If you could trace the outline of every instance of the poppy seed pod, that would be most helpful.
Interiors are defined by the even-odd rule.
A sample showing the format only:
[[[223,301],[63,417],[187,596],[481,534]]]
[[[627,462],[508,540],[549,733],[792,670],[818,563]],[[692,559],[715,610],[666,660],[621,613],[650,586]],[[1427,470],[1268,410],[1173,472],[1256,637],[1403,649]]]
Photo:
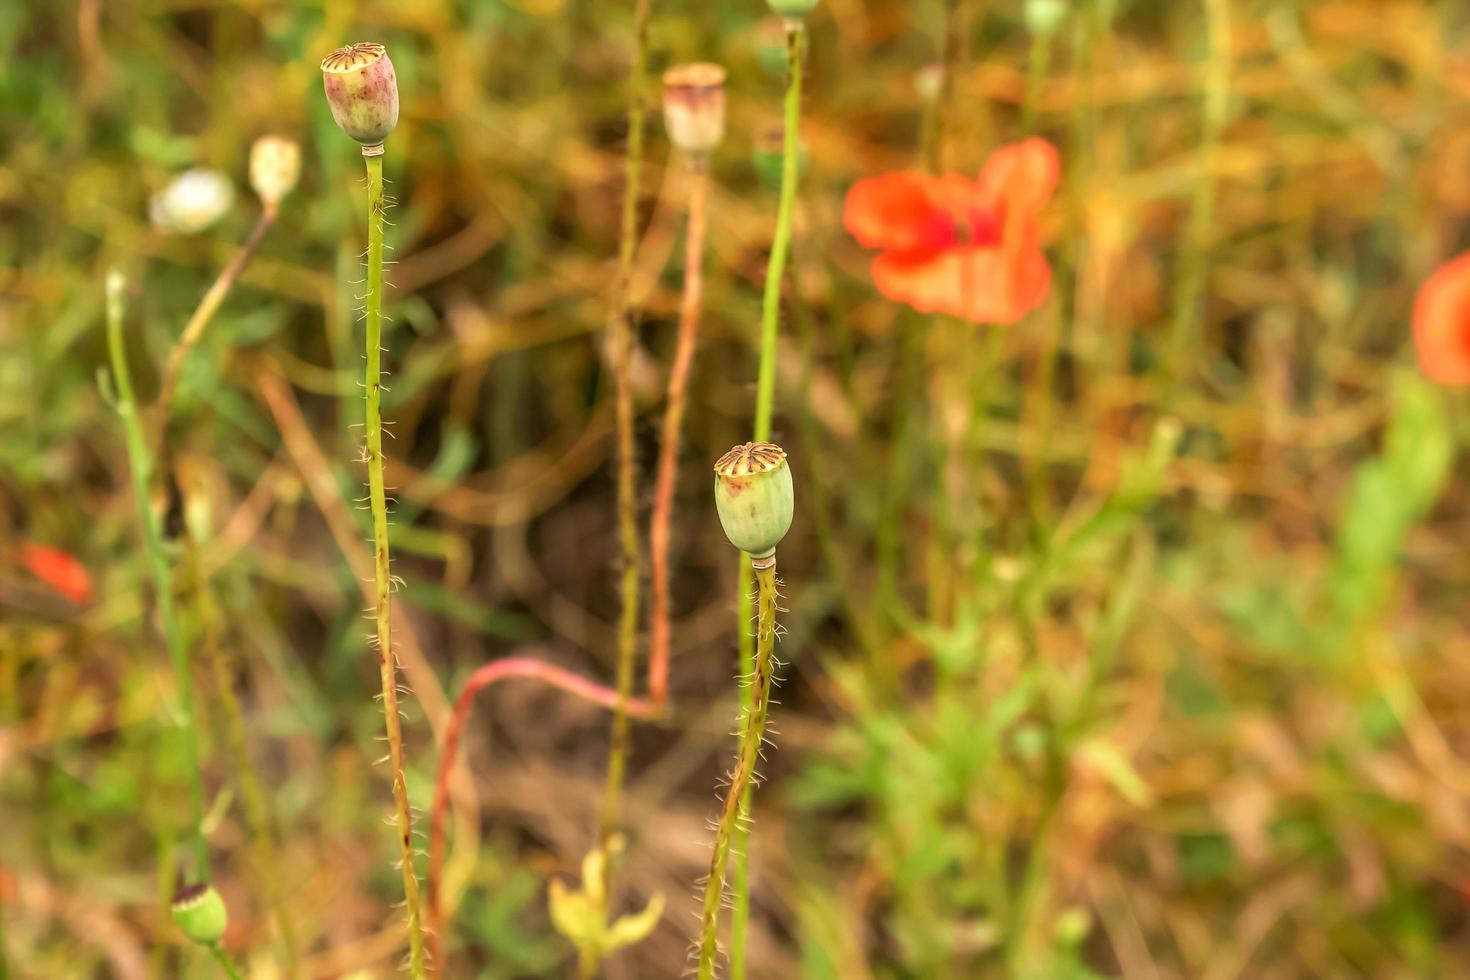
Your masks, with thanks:
[[[793,481],[785,451],[774,444],[761,442],[736,446],[715,463],[715,494],[717,510],[724,531],[733,545],[758,560],[771,558],[777,546],[791,527],[794,511]]]
[[[399,99],[394,68],[384,46],[373,42],[358,42],[335,50],[321,62],[325,92],[334,120],[347,135],[362,145],[364,156],[381,155],[383,141],[395,128],[399,114]]]
[[[228,924],[228,913],[223,899],[212,886],[200,883],[181,886],[176,892],[171,907],[171,913],[181,932],[194,943],[205,946],[215,946],[224,935]]]
[[[724,135],[726,102],[724,89],[725,69],[713,63],[694,63],[670,68],[663,76],[665,125],[671,142],[681,150],[695,157],[706,157],[718,146]]]
[[[776,13],[789,20],[799,20],[816,7],[818,0],[767,0],[769,7]]]
[[[1066,15],[1067,9],[1065,0],[1026,0],[1024,11],[1025,20],[1028,28],[1032,33],[1042,37],[1050,37],[1057,29]]]
[[[300,172],[301,156],[299,146],[293,141],[281,136],[267,135],[258,138],[252,146],[249,159],[249,178],[251,186],[266,207],[273,208],[296,187]]]

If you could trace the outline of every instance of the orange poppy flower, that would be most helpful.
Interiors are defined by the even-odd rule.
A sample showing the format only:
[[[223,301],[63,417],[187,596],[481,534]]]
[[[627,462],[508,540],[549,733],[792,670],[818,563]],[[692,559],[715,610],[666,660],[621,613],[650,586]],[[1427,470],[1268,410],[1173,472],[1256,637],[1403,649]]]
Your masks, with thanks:
[[[1418,292],[1413,311],[1413,332],[1421,368],[1429,378],[1439,383],[1451,385],[1470,385],[1470,252],[1444,264],[1431,275]]]
[[[1052,273],[1040,247],[1039,213],[1049,201],[1058,180],[1059,160],[1056,149],[1044,139],[1033,138],[1001,147],[989,157],[976,181],[952,173],[941,177],[910,173],[893,173],[860,181],[851,188],[845,202],[844,225],[861,245],[881,250],[872,267],[874,285],[882,295],[923,312],[947,313],[974,322],[1013,324],[1045,301]]]
[[[32,574],[68,600],[79,605],[89,604],[93,597],[93,584],[90,574],[78,559],[65,551],[26,540],[22,545],[21,554],[22,564]]]

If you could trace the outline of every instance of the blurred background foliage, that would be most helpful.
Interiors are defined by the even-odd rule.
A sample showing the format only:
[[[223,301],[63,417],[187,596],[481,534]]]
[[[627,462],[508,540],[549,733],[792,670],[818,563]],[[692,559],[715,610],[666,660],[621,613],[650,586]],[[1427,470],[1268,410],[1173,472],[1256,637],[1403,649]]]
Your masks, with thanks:
[[[949,9],[941,0],[825,0],[811,21],[803,186],[783,325],[776,433],[797,468],[799,523],[783,548],[788,664],[756,811],[750,975],[763,978],[1416,977],[1470,976],[1470,728],[1467,401],[1418,378],[1407,348],[1415,283],[1470,238],[1470,16],[1457,0],[1076,0],[1050,40],[1028,34],[1020,0],[961,0],[952,8],[962,41],[951,109],[928,116],[914,74],[941,56]],[[209,834],[234,923],[225,943],[253,976],[278,975],[261,896],[272,873],[289,896],[311,976],[390,976],[401,948],[372,662],[353,561],[362,559],[355,313],[362,199],[356,148],[331,126],[316,64],[336,44],[369,37],[390,47],[405,103],[386,163],[394,185],[389,482],[394,485],[410,792],[426,806],[446,701],[474,667],[515,651],[609,678],[616,613],[610,392],[601,347],[616,247],[632,5],[596,0],[14,0],[0,5],[0,599],[0,918],[14,977],[207,975],[180,947],[161,910],[188,802],[169,734],[176,708],[132,511],[119,423],[100,392],[102,277],[115,264],[130,274],[130,351],[145,400],[185,318],[257,217],[243,177],[250,140],[271,131],[302,141],[303,182],[186,368],[168,458],[216,609],[190,607],[192,637],[226,650],[280,839],[278,868],[252,863],[217,697],[205,698]],[[617,911],[665,893],[670,909],[650,938],[607,963],[608,977],[677,976],[683,966],[735,699],[734,557],[713,520],[706,465],[749,431],[760,289],[776,203],[752,155],[780,109],[762,2],[654,2],[650,66],[715,59],[730,69],[730,134],[714,161],[703,336],[691,392],[675,531],[674,717],[635,731]],[[466,741],[477,806],[457,810],[450,886],[462,895],[448,942],[461,976],[563,976],[573,956],[547,922],[546,879],[572,877],[594,837],[608,729],[597,710],[527,683],[487,692]],[[1034,129],[1061,149],[1064,181],[1048,219],[1053,297],[1020,326],[991,330],[917,315],[878,297],[840,219],[843,192],[858,177],[913,166],[935,132],[948,167],[972,175],[992,148]],[[655,123],[634,292],[641,313],[635,371],[645,488],[677,314],[684,180]],[[147,199],[189,166],[217,167],[237,182],[236,204],[206,233],[170,236],[149,226]],[[25,539],[70,550],[95,577],[95,602],[70,605],[27,576],[14,557]]]

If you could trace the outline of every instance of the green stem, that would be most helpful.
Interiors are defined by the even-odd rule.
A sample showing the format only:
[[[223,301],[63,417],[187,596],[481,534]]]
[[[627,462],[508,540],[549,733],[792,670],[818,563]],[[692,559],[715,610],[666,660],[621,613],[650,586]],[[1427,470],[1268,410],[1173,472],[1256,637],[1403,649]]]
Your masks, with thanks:
[[[412,833],[412,821],[404,775],[404,754],[398,702],[397,662],[392,650],[390,594],[392,587],[382,444],[381,383],[384,203],[382,155],[365,156],[368,179],[368,253],[364,351],[366,364],[364,382],[366,449],[373,531],[375,584],[374,607],[382,697],[407,916],[411,975],[417,980],[426,976],[421,912]]]
[[[621,558],[619,639],[616,681],[618,699],[614,709],[601,826],[604,848],[618,828],[630,722],[627,707],[631,697],[639,611],[639,546],[636,516],[634,409],[630,371],[632,336],[630,288],[637,241],[637,214],[643,158],[646,113],[643,90],[647,67],[647,42],[651,0],[636,0],[634,11],[635,47],[629,85],[627,174],[622,205],[618,276],[611,321],[613,370],[615,375],[616,428],[618,452],[617,503]],[[611,877],[611,862],[607,862],[605,875]]]
[[[212,954],[220,965],[222,970],[230,980],[243,980],[233,962],[220,945],[214,944],[209,947]]]
[[[1165,366],[1176,385],[1184,379],[1190,359],[1187,353],[1195,347],[1199,338],[1197,326],[1207,270],[1207,247],[1215,210],[1216,174],[1221,138],[1228,107],[1230,68],[1230,33],[1229,0],[1203,0],[1206,10],[1208,49],[1202,109],[1202,127],[1199,157],[1201,172],[1195,184],[1184,250],[1181,259]]]
[[[799,133],[805,27],[799,19],[786,21],[787,46],[787,89],[785,95],[782,176],[776,225],[763,294],[762,322],[753,441],[768,441],[771,437],[781,293],[793,226],[799,171],[800,145]],[[744,980],[746,938],[749,916],[749,835],[748,830],[749,794],[740,800],[742,818],[734,830],[735,859],[730,966],[730,980]],[[740,640],[740,669],[743,676],[753,676],[758,666],[758,657],[752,650],[749,630],[752,571],[749,556],[741,554],[737,585]],[[748,716],[753,706],[750,690],[742,690],[742,708]]]
[[[202,883],[210,880],[209,852],[203,829],[204,795],[193,688],[188,649],[176,609],[171,570],[165,556],[159,523],[149,501],[153,462],[147,448],[126,356],[123,335],[125,281],[120,272],[110,274],[107,289],[107,335],[110,358],[117,390],[117,410],[123,421],[133,491],[157,598],[158,610],[175,679],[182,723],[179,735],[190,780],[192,838],[195,854],[197,879]]]
[[[220,636],[219,618],[210,584],[202,573],[198,559],[198,547],[193,537],[185,532],[185,565],[193,594],[195,615],[215,679],[219,703],[223,711],[226,738],[252,835],[257,867],[256,872],[278,932],[285,960],[285,976],[293,979],[299,974],[299,966],[294,921],[285,901],[281,885],[270,807],[247,744],[243,711],[234,688],[233,665]]]
[[[749,793],[753,790],[753,777],[762,744],[772,682],[777,605],[775,562],[771,557],[767,566],[754,570],[758,593],[757,641],[754,671],[750,678],[750,709],[744,712],[736,761],[721,810],[709,874],[703,897],[699,951],[698,980],[712,980],[715,969],[718,913],[723,900],[726,869],[736,835],[737,824],[747,823]],[[732,977],[734,973],[734,951],[732,947]]]
[[[771,434],[774,396],[776,349],[779,328],[781,289],[793,225],[799,170],[799,134],[802,79],[802,52],[806,32],[800,21],[787,21],[788,81],[785,102],[782,178],[776,227],[768,265],[763,297],[760,357],[758,373],[754,441],[768,441]]]
[[[1022,119],[1022,131],[1028,135],[1034,135],[1036,131],[1036,118],[1039,106],[1040,91],[1048,75],[1052,48],[1052,37],[1051,33],[1033,32],[1030,45]]]

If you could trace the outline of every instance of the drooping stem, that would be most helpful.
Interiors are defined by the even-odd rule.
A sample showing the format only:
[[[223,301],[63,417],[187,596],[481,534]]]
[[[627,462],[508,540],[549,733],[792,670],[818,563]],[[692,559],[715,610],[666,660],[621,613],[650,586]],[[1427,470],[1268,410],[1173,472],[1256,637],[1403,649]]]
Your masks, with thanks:
[[[615,710],[621,703],[629,715],[643,718],[654,717],[654,707],[640,699],[630,698],[620,702],[618,692],[558,666],[526,657],[507,657],[482,666],[470,677],[456,700],[447,726],[436,777],[430,821],[427,885],[427,921],[433,947],[436,972],[443,976],[445,963],[442,953],[443,912],[442,877],[445,843],[445,823],[450,801],[450,779],[465,723],[479,693],[496,682],[516,677],[536,679],[588,702]]]
[[[1216,195],[1216,174],[1222,133],[1228,108],[1231,54],[1229,0],[1205,0],[1208,49],[1201,114],[1200,161],[1201,172],[1196,180],[1177,282],[1167,355],[1164,363],[1175,385],[1182,381],[1189,365],[1187,353],[1199,339],[1197,327],[1207,271],[1208,241],[1213,224]]]
[[[384,203],[382,155],[365,156],[368,179],[368,241],[365,325],[365,369],[364,386],[366,449],[374,546],[374,612],[384,714],[408,926],[411,975],[417,980],[425,976],[424,943],[412,837],[412,821],[404,775],[404,754],[398,702],[397,663],[392,649],[390,598],[392,586],[382,445],[381,382]]]
[[[716,962],[718,914],[723,900],[726,868],[736,837],[737,824],[744,823],[765,727],[773,673],[777,603],[775,561],[773,556],[764,567],[754,569],[757,586],[757,638],[754,671],[749,679],[750,708],[744,711],[735,766],[729,776],[729,784],[717,824],[716,838],[702,906],[698,980],[712,980]]]
[[[127,360],[123,336],[125,282],[120,272],[110,274],[107,287],[107,340],[117,395],[117,410],[123,421],[132,487],[157,598],[159,615],[174,676],[181,720],[179,737],[190,778],[191,815],[191,837],[195,854],[195,876],[201,884],[211,879],[208,845],[203,832],[204,795],[189,652],[176,609],[172,573],[164,552],[159,522],[149,501],[153,462],[146,443]]]
[[[277,216],[277,206],[266,202],[256,224],[245,244],[221,271],[196,308],[170,353],[165,365],[155,409],[156,417],[155,424],[160,434],[166,425],[172,402],[184,363],[227,296],[250,262]]]
[[[760,352],[753,440],[758,442],[769,441],[773,424],[776,350],[779,331],[781,290],[793,226],[799,174],[800,148],[800,115],[805,27],[801,20],[786,21],[787,52],[787,84],[784,113],[782,175],[775,232],[764,285]],[[731,980],[745,980],[745,942],[749,913],[748,821],[741,819],[734,829],[736,860],[732,915]],[[740,669],[743,676],[753,676],[758,657],[752,647],[749,629],[752,571],[750,558],[742,553],[737,577]],[[742,708],[748,715],[753,709],[751,690],[742,690]],[[749,800],[741,800],[741,817],[748,814]]]
[[[617,483],[618,528],[622,566],[620,580],[620,614],[616,676],[617,703],[614,708],[600,835],[605,845],[618,828],[630,720],[626,708],[631,695],[639,612],[639,546],[636,516],[634,409],[630,371],[632,343],[631,283],[637,238],[637,211],[642,171],[646,110],[643,91],[647,67],[647,34],[652,0],[634,0],[635,51],[629,82],[628,150],[619,247],[619,261],[611,323],[612,358],[615,377],[616,426],[618,454]]]
[[[681,432],[689,374],[696,346],[700,322],[706,201],[708,189],[707,161],[698,159],[692,161],[686,239],[684,283],[680,312],[680,327],[669,379],[650,529],[650,551],[652,590],[649,667],[648,672],[650,701],[659,708],[667,703],[669,646],[669,582],[668,553]]]

